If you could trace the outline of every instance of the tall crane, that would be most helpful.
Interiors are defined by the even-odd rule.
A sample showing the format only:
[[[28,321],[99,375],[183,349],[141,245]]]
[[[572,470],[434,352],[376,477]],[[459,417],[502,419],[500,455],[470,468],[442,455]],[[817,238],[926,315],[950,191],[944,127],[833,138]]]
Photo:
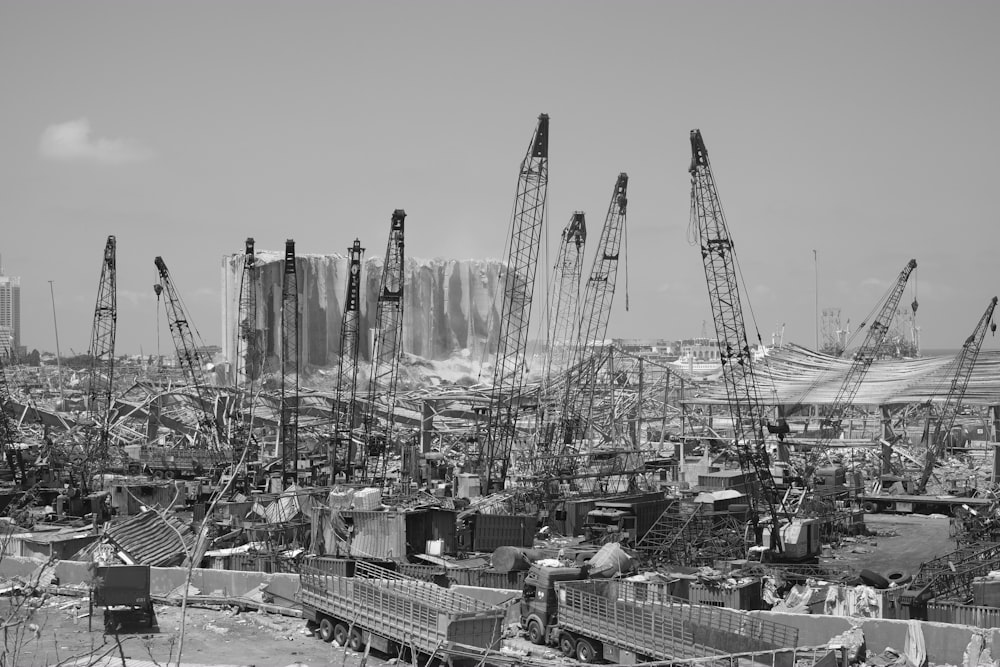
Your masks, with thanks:
[[[543,372],[540,396],[540,424],[538,441],[541,449],[549,450],[557,435],[558,425],[562,418],[565,392],[553,389],[552,382],[555,373],[567,371],[572,361],[579,323],[578,319],[581,278],[587,232],[584,211],[575,211],[561,234],[561,240],[553,269],[551,285],[549,338],[548,351]]]
[[[328,461],[331,475],[336,475],[338,471],[338,459],[341,452],[347,462],[343,473],[349,478],[353,476],[355,453],[353,442],[353,432],[356,410],[358,362],[360,343],[360,318],[362,257],[364,252],[359,240],[355,239],[354,243],[348,250],[348,277],[341,329],[341,346],[333,417],[334,423],[334,438],[328,452]]]
[[[298,457],[299,369],[299,327],[298,294],[295,249],[295,240],[286,239],[282,288],[281,353],[281,410],[280,419],[282,475],[283,484],[297,481]]]
[[[166,295],[164,303],[179,363],[194,391],[196,399],[201,411],[199,418],[199,433],[202,438],[206,439],[210,448],[217,451],[225,448],[228,443],[213,409],[209,406],[209,400],[203,368],[204,364],[195,341],[196,332],[191,324],[185,308],[170,276],[167,266],[161,257],[157,256],[154,261],[158,271],[160,291]]]
[[[750,517],[756,537],[761,507],[767,511],[772,521],[771,547],[779,549],[779,512],[784,513],[775,482],[770,471],[770,464],[764,441],[765,418],[756,380],[752,352],[747,337],[740,294],[735,251],[724,216],[709,158],[700,130],[696,129],[690,132],[692,158],[690,169],[692,186],[691,197],[691,224],[696,230],[701,252],[712,310],[726,390],[734,426],[737,455],[742,471],[761,486],[756,493],[751,491],[746,494],[751,508]]]
[[[889,333],[891,322],[910,276],[917,266],[916,259],[911,259],[904,267],[894,283],[883,297],[882,305],[875,319],[868,328],[864,341],[857,351],[831,406],[830,411],[824,422],[824,427],[829,435],[822,440],[827,443],[840,429],[843,417],[847,408],[851,406],[863,380],[882,347]],[[806,477],[811,475],[811,466],[807,466]],[[917,305],[915,300],[912,307],[915,313]]]
[[[110,420],[113,387],[117,309],[116,300],[116,236],[110,235],[107,239],[104,251],[89,350],[91,364],[88,388],[88,410],[95,423],[99,425],[99,437],[96,451],[87,452],[88,463],[104,464],[108,455]]]
[[[240,285],[236,361],[236,386],[246,400],[252,400],[254,393],[254,382],[260,378],[262,353],[256,327],[257,309],[257,266],[255,252],[255,240],[249,236],[245,242],[245,253]]]
[[[233,448],[234,465],[242,458],[242,446],[249,446],[253,438],[247,427],[252,421],[256,391],[255,387],[263,372],[262,361],[264,357],[257,327],[257,284],[258,268],[256,260],[254,238],[248,237],[245,242],[245,250],[239,290],[238,328],[236,346],[235,383],[237,394],[231,421],[232,440],[241,446]],[[244,416],[244,408],[249,412]]]
[[[617,177],[587,283],[581,309],[578,339],[575,348],[572,367],[579,373],[577,382],[569,381],[566,385],[566,406],[564,411],[569,420],[564,422],[564,428],[572,428],[572,424],[587,425],[590,421],[594,398],[594,384],[596,369],[590,361],[594,359],[596,346],[602,345],[605,339],[615,292],[617,275],[623,235],[626,231],[627,197],[628,175],[622,171]],[[564,438],[567,442],[576,437],[576,433],[563,433]]]
[[[393,430],[399,360],[401,353],[404,297],[404,223],[406,215],[404,209],[396,209],[391,216],[389,235],[377,302],[376,325],[373,348],[367,413],[363,419],[364,441],[367,451],[364,460],[367,466],[368,456],[378,456],[382,464],[383,472],[388,460]],[[386,419],[384,429],[377,433],[375,429],[379,409],[385,410]]]
[[[490,405],[489,419],[485,436],[485,454],[480,461],[483,490],[488,494],[496,484],[502,487],[506,477],[518,416],[520,393],[523,387],[524,364],[539,246],[543,222],[548,180],[548,153],[549,119],[548,114],[541,114],[526,154],[521,163],[508,247],[508,255],[500,319],[500,326]]]
[[[929,441],[925,456],[925,464],[916,488],[916,494],[923,494],[933,471],[934,465],[944,452],[946,441],[953,428],[964,397],[987,330],[996,331],[996,324],[992,321],[998,298],[994,296],[979,321],[973,333],[966,339],[955,363],[955,370],[947,396],[936,424],[933,436]]]

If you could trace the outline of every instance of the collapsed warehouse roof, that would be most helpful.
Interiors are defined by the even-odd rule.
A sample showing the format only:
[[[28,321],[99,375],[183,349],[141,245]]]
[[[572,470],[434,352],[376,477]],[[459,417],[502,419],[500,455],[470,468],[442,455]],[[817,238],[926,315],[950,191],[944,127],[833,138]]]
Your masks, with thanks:
[[[853,361],[850,357],[836,358],[792,344],[770,350],[764,361],[756,364],[755,372],[762,402],[771,405],[809,404],[833,404]],[[858,405],[918,404],[944,400],[954,375],[956,356],[934,356],[921,358],[874,361],[852,402]],[[978,357],[963,399],[965,403],[983,405],[1000,404],[1000,351],[983,350]],[[728,405],[725,385],[703,386],[700,396],[688,399],[687,403]]]

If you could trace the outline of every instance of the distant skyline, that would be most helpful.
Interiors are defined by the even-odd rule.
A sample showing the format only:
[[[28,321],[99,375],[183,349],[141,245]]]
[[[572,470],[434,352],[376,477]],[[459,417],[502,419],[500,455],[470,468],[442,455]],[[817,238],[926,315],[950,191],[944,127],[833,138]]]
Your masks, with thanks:
[[[923,349],[959,349],[1000,287],[994,263],[1000,232],[992,194],[1000,172],[1000,90],[995,83],[1000,7],[996,2],[864,1],[782,2],[542,0],[298,1],[223,0],[162,2],[7,0],[0,5],[0,76],[6,92],[0,118],[0,250],[6,275],[21,277],[21,338],[28,350],[56,351],[49,280],[53,286],[62,354],[87,352],[105,237],[118,238],[118,353],[173,354],[162,305],[157,315],[155,256],[162,256],[205,344],[221,344],[221,263],[251,235],[260,250],[280,251],[288,238],[302,254],[343,253],[356,236],[371,256],[384,253],[390,213],[400,207],[407,211],[407,257],[503,258],[518,170],[539,113],[550,114],[550,173],[546,237],[554,244],[573,210],[584,210],[590,232],[585,275],[618,172],[630,174],[627,242],[608,337],[675,339],[697,337],[712,320],[699,249],[689,244],[689,130],[702,129],[742,271],[747,328],[766,340],[784,324],[784,341],[815,347],[818,309],[840,308],[842,320],[861,323],[912,256],[919,264],[900,303],[920,302],[917,318]],[[556,248],[541,250],[534,302],[541,304]],[[543,318],[535,310],[530,336],[542,337]],[[983,349],[999,347],[989,335]]]

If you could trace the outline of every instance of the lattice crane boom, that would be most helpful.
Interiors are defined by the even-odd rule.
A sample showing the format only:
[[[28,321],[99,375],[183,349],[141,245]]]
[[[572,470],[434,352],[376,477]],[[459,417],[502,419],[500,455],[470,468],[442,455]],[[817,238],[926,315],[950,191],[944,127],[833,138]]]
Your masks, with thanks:
[[[777,539],[781,504],[776,485],[770,471],[769,460],[764,444],[765,418],[756,380],[752,351],[748,341],[743,313],[734,246],[726,223],[706,148],[700,130],[691,130],[692,161],[689,169],[692,183],[691,206],[692,226],[696,228],[705,272],[729,405],[732,413],[737,453],[742,470],[760,484],[759,494],[749,492],[747,496],[751,506],[750,515],[756,534],[761,504],[772,519],[772,540]]]
[[[584,211],[575,211],[562,232],[556,260],[552,271],[548,349],[543,374],[540,395],[540,418],[538,439],[541,449],[548,450],[557,438],[559,423],[563,416],[564,392],[554,390],[552,384],[554,375],[559,372],[566,372],[572,362],[579,324],[578,318],[582,270],[587,233]]]
[[[904,267],[884,298],[883,304],[867,331],[864,341],[855,354],[853,360],[833,402],[827,422],[832,431],[838,430],[845,411],[853,402],[864,378],[883,345],[890,331],[890,326],[910,275],[917,266],[916,259],[911,259]]]
[[[564,430],[571,429],[573,424],[586,425],[590,423],[593,409],[596,366],[592,363],[596,349],[604,344],[615,292],[623,236],[626,232],[628,174],[622,172],[617,177],[587,282],[581,308],[577,342],[575,346],[572,366],[575,370],[576,380],[570,380],[566,385],[564,414],[567,418],[563,423]],[[576,434],[563,432],[564,439],[568,441],[574,438]]]
[[[286,243],[282,281],[281,358],[281,443],[282,479],[285,484],[297,481],[298,457],[299,373],[299,330],[298,289],[294,240],[288,239]]]
[[[91,417],[100,428],[98,451],[90,454],[99,461],[103,461],[107,458],[114,375],[117,308],[116,299],[116,237],[112,235],[107,238],[103,257],[89,350],[91,361],[90,376],[88,386],[88,410]]]
[[[334,439],[330,447],[328,457],[331,475],[338,473],[339,451],[346,458],[345,476],[352,477],[355,463],[355,449],[353,443],[353,434],[357,402],[357,382],[360,342],[360,321],[362,258],[364,250],[357,238],[348,250],[348,277],[341,328],[341,344],[334,410]]]
[[[944,453],[947,437],[952,431],[964,397],[987,330],[996,331],[996,325],[993,321],[993,316],[999,297],[993,296],[972,334],[966,339],[954,365],[955,371],[932,437],[929,441],[925,456],[925,464],[915,492],[922,495],[933,472],[934,464]]]
[[[517,402],[523,386],[524,364],[539,246],[543,223],[548,181],[548,154],[549,118],[547,114],[541,114],[526,154],[521,164],[508,246],[509,251],[500,316],[500,326],[485,446],[485,456],[481,457],[483,490],[489,493],[495,482],[502,486],[506,477],[518,416]]]
[[[364,459],[366,466],[369,456],[377,454],[384,467],[388,460],[393,431],[399,361],[402,349],[402,336],[404,297],[404,225],[406,214],[403,209],[396,209],[391,216],[389,235],[377,302],[376,326],[372,354],[372,365],[367,412],[363,420],[365,435],[364,440],[368,455]],[[380,432],[376,432],[378,410],[385,410],[385,427]]]
[[[154,261],[159,277],[159,286],[166,295],[164,302],[170,329],[179,363],[196,395],[196,399],[201,410],[199,418],[201,436],[208,439],[209,446],[214,449],[221,449],[227,445],[222,427],[209,404],[204,373],[204,361],[201,357],[198,346],[195,341],[196,331],[191,324],[188,315],[163,259],[158,255]]]
[[[254,394],[254,384],[260,376],[262,355],[256,326],[257,316],[257,278],[258,270],[255,252],[255,240],[249,236],[245,242],[244,262],[241,276],[239,302],[236,365],[236,386],[246,400],[251,400]]]

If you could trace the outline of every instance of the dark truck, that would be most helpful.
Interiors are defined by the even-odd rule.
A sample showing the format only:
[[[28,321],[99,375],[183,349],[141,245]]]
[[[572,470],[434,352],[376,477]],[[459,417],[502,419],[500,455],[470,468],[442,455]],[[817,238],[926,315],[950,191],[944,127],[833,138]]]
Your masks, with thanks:
[[[729,609],[704,605],[695,605],[669,594],[669,585],[613,579],[586,579],[582,569],[575,567],[548,568],[533,566],[526,577],[521,605],[521,623],[532,643],[558,646],[563,654],[583,662],[608,661],[621,664],[706,657],[726,654],[771,651],[795,647],[798,640],[798,629]]]
[[[409,578],[387,569],[361,561],[353,563],[353,576],[340,576],[309,562],[301,566],[299,598],[307,624],[318,631],[320,638],[328,642],[335,640],[355,651],[363,651],[367,645],[393,657],[409,651],[441,658],[448,656],[453,661],[478,663],[487,652],[499,648],[506,610],[427,582]]]

